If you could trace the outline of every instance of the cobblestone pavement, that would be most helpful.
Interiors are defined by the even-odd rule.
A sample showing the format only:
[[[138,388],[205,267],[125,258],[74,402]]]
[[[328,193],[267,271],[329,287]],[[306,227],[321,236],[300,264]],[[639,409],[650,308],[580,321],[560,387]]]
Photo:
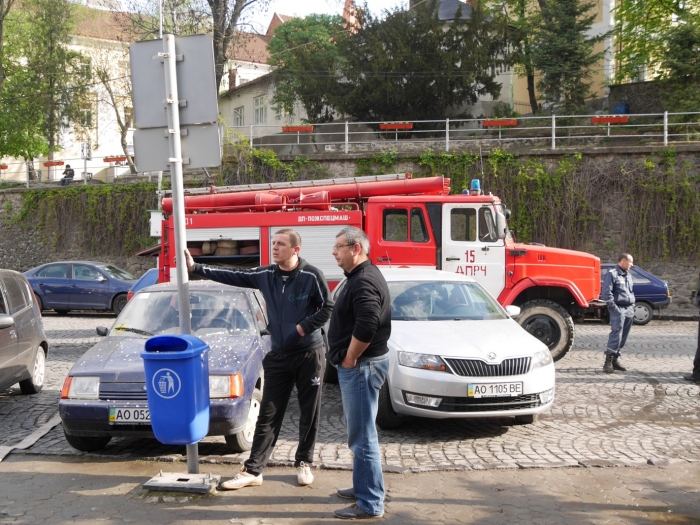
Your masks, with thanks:
[[[649,325],[633,327],[623,360],[629,371],[610,375],[602,373],[603,349],[609,327],[597,324],[578,325],[574,349],[557,364],[557,391],[553,409],[532,425],[517,425],[510,419],[431,420],[408,417],[401,429],[379,432],[385,470],[391,472],[482,469],[511,469],[537,467],[667,465],[673,463],[700,461],[700,387],[682,380],[681,375],[689,372],[697,342],[698,322],[652,321]],[[55,317],[49,314],[44,317],[45,330],[51,341],[45,390],[37,396],[21,396],[16,388],[0,394],[0,446],[15,444],[52,418],[55,413],[62,383],[72,363],[98,339],[94,331],[95,325],[111,325],[113,317],[104,315]],[[325,385],[321,427],[316,448],[315,464],[324,468],[345,469],[351,467],[351,453],[346,446],[340,395],[337,385]],[[115,439],[98,456],[105,458],[150,458],[162,461],[184,461],[184,447],[166,447],[153,440]],[[291,404],[270,465],[289,465],[293,460],[298,432],[298,406],[294,400]],[[13,453],[84,456],[67,444],[59,424],[30,448]],[[207,438],[199,444],[200,460],[213,463],[242,463],[246,454],[228,454],[223,438]]]

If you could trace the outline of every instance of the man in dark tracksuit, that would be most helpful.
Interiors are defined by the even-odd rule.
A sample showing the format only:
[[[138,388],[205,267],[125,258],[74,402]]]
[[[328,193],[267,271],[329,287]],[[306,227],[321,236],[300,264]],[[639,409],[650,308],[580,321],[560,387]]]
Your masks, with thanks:
[[[605,276],[602,287],[601,299],[607,303],[611,326],[611,330],[605,352],[606,360],[603,368],[606,373],[611,373],[615,370],[626,371],[619,360],[621,350],[624,346],[634,319],[634,310],[635,300],[632,277],[629,271],[633,264],[633,257],[629,254],[621,254],[618,258],[617,266],[609,271]]]
[[[692,373],[683,377],[685,380],[693,382],[700,385],[700,324],[699,326],[698,341],[698,345],[694,359]],[[695,305],[700,309],[700,277],[699,275],[698,285],[698,289],[695,296]]]
[[[333,302],[323,273],[300,258],[301,238],[295,230],[285,229],[275,233],[272,246],[273,261],[277,264],[251,269],[223,268],[194,263],[187,251],[188,270],[205,278],[230,285],[259,289],[266,301],[271,337],[272,349],[263,360],[264,376],[264,390],[250,456],[241,472],[231,480],[222,483],[221,488],[229,490],[262,485],[262,472],[271,454],[278,437],[292,390],[296,384],[300,409],[299,428],[299,443],[295,457],[298,484],[307,486],[314,481],[311,469],[320,416],[321,396],[325,359],[325,347],[321,329],[331,316]]]

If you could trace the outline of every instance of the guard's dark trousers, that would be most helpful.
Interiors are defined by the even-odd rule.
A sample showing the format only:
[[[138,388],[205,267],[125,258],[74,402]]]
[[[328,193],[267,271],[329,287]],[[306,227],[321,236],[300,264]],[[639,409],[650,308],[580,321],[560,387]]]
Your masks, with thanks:
[[[253,475],[260,474],[268,461],[278,437],[293,387],[296,385],[300,410],[299,425],[299,442],[295,457],[295,466],[299,466],[300,462],[313,463],[314,448],[318,430],[320,414],[322,385],[325,361],[325,349],[322,345],[314,349],[289,356],[271,351],[263,360],[264,374],[263,396],[249,459],[245,463],[246,470]]]

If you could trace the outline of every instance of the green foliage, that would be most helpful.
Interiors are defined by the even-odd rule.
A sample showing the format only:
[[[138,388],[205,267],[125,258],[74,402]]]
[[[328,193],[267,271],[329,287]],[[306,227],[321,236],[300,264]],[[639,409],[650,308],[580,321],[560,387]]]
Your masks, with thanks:
[[[217,181],[217,185],[233,185],[295,181],[296,180],[310,180],[330,177],[328,171],[317,162],[300,155],[295,156],[292,162],[282,161],[273,150],[261,148],[251,149],[249,139],[230,128],[225,128],[225,134],[223,142],[224,152],[221,171]]]
[[[498,98],[501,86],[495,79],[497,69],[509,65],[506,27],[497,11],[489,12],[480,1],[470,7],[463,3],[454,20],[447,27],[437,16],[437,0],[427,0],[416,4],[411,10],[396,10],[379,19],[364,11],[360,12],[360,30],[338,41],[339,51],[344,60],[344,65],[331,101],[335,108],[362,121],[399,121],[411,115],[414,120],[443,119],[447,116],[466,116],[452,114],[456,108],[476,102],[478,98],[488,95]],[[468,18],[463,10],[470,10]]]
[[[23,201],[21,207],[11,219],[16,224],[32,226],[43,231],[44,237],[57,246],[68,240],[77,238],[82,239],[93,253],[120,255],[131,255],[137,251],[153,244],[153,239],[149,236],[150,228],[148,210],[157,208],[156,184],[138,183],[123,186],[105,185],[76,186],[65,188],[45,190],[29,190],[22,193]]]
[[[666,33],[667,39],[666,44],[660,54],[660,62],[661,72],[658,77],[661,81],[661,89],[664,96],[664,105],[671,112],[697,112],[700,108],[700,20],[693,18],[686,23],[674,25],[668,29]],[[683,117],[690,121],[697,121],[697,115],[687,115]]]
[[[268,63],[274,66],[275,90],[272,103],[282,108],[287,115],[295,115],[297,103],[301,103],[306,113],[308,121],[314,123],[327,122],[333,120],[333,112],[329,105],[329,95],[333,92],[338,70],[342,68],[342,59],[338,51],[336,42],[344,33],[342,16],[310,15],[303,19],[295,18],[277,27],[268,47],[270,54]]]
[[[689,21],[698,16],[698,0],[620,0],[615,3],[614,15],[616,20],[614,34],[616,39],[615,54],[616,63],[615,74],[615,83],[638,80],[640,75],[645,69],[654,70],[665,53],[668,39],[666,31],[673,30],[673,19]]]
[[[589,96],[591,71],[603,58],[605,52],[593,53],[593,45],[603,40],[605,35],[588,38],[587,34],[595,18],[595,14],[589,14],[595,3],[584,0],[549,0],[542,3],[542,13],[541,22],[534,32],[532,47],[532,65],[543,74],[537,85],[541,91],[545,103],[551,106],[560,105],[565,113],[572,114],[585,113],[585,99]]]
[[[22,5],[23,12],[28,18],[30,34],[20,47],[26,70],[26,96],[32,98],[34,104],[38,104],[43,117],[40,121],[41,134],[48,145],[49,155],[60,148],[60,135],[72,123],[79,120],[83,109],[89,108],[94,112],[95,108],[90,107],[86,84],[90,79],[87,66],[88,59],[70,48],[71,36],[74,31],[74,5],[67,0],[23,0]]]
[[[5,19],[4,24],[2,68],[5,76],[0,101],[0,158],[7,156],[27,159],[48,154],[48,144],[42,135],[42,128],[45,117],[41,104],[40,98],[36,96],[37,89],[32,85],[34,74],[28,67],[25,60],[28,43],[32,37],[32,24],[27,12],[20,10],[15,6],[9,17]]]

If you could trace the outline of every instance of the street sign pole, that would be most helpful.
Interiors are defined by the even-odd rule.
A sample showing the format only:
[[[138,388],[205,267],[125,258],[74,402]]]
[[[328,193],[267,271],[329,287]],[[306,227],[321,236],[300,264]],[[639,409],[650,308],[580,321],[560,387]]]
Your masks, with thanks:
[[[165,72],[166,100],[169,125],[168,129],[171,157],[169,158],[173,200],[173,209],[176,262],[176,273],[179,309],[179,326],[182,334],[191,334],[191,325],[188,271],[184,253],[186,246],[186,235],[183,178],[183,165],[180,128],[178,88],[177,84],[175,36],[167,33],[163,38],[163,53],[159,54],[164,58]],[[193,474],[199,473],[198,456],[198,444],[187,445],[187,457],[188,473]]]

